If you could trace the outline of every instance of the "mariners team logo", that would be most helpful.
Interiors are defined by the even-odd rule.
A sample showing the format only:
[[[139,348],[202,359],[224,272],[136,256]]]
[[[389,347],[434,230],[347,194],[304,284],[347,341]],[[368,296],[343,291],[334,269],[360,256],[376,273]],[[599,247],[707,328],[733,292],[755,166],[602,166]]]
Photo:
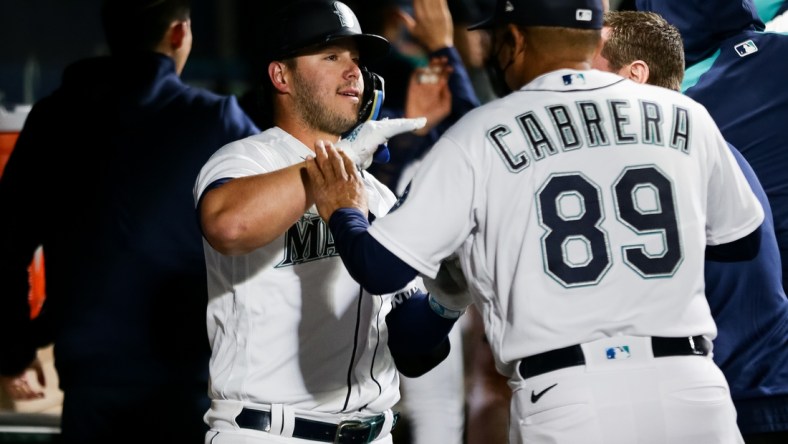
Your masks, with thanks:
[[[281,268],[301,264],[339,255],[329,228],[317,214],[304,214],[284,235],[284,255],[282,259],[274,268]]]
[[[625,359],[629,358],[631,355],[628,344],[627,345],[619,346],[611,347],[606,349],[606,356],[608,360],[612,360]]]
[[[335,2],[334,7],[335,11],[334,12],[339,18],[342,27],[349,28],[355,28],[355,16],[348,6],[344,4],[339,2]]]
[[[752,54],[758,51],[758,48],[752,40],[747,40],[747,41],[740,43],[735,46],[735,50],[740,57],[744,57]]]

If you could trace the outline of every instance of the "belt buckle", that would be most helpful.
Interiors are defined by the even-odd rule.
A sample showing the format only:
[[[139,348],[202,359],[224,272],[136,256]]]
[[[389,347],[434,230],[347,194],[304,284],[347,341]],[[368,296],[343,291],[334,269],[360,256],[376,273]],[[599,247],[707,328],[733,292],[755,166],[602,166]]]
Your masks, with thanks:
[[[377,425],[377,420],[373,418],[373,419],[366,421],[353,420],[343,421],[338,424],[336,433],[334,439],[334,444],[361,443],[370,443],[377,437],[370,433],[373,426]],[[357,441],[356,438],[357,437],[356,433],[362,433],[364,432],[368,433],[366,437],[363,441]],[[346,438],[350,438],[350,440],[346,440]]]

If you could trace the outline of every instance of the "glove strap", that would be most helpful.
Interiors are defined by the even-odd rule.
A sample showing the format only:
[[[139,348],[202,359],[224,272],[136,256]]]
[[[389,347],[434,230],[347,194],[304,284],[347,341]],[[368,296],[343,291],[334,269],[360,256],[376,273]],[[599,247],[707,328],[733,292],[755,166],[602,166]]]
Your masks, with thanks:
[[[442,305],[435,299],[430,292],[428,299],[429,306],[433,311],[440,316],[446,319],[457,319],[465,313],[465,310],[456,310],[450,309]]]

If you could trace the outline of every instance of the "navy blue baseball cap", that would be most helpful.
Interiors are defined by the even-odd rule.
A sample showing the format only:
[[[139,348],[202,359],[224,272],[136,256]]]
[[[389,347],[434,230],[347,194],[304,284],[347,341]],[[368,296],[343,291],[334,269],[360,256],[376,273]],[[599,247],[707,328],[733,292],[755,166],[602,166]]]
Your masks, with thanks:
[[[603,25],[603,5],[602,0],[498,0],[492,16],[483,21],[469,27],[468,30],[488,29],[510,24],[529,26],[562,27],[584,29],[601,29]]]
[[[350,38],[356,42],[362,60],[369,60],[379,58],[388,54],[390,50],[390,43],[381,36],[362,32],[358,19],[352,10],[342,2],[330,0],[285,0],[285,5],[276,13],[271,15],[266,35],[265,47],[268,60],[282,59],[294,56],[303,50],[315,46],[326,44],[339,39]]]

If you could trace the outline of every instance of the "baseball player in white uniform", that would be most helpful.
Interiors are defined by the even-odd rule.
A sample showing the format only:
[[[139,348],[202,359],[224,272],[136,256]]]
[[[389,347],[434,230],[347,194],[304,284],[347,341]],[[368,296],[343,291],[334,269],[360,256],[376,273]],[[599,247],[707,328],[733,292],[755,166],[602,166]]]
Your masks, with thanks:
[[[304,159],[313,155],[314,141],[331,136],[334,142],[356,124],[365,96],[360,58],[385,54],[390,47],[383,37],[362,33],[354,13],[341,2],[322,0],[294,1],[274,16],[279,25],[272,25],[267,56],[270,94],[274,126],[256,135],[223,146],[206,162],[197,178],[194,193],[202,223],[208,279],[208,331],[211,345],[210,378],[211,407],[204,417],[211,428],[205,443],[299,443],[322,442],[353,443],[390,443],[395,416],[391,409],[399,399],[396,344],[387,333],[396,331],[397,320],[389,314],[428,307],[418,279],[384,295],[365,292],[345,269],[328,230],[309,199],[312,191],[304,170]],[[340,142],[348,149],[364,146],[355,152],[359,166],[368,166],[375,148],[393,135],[425,126],[424,118],[366,122]],[[394,194],[369,174],[363,174],[372,214],[380,218],[395,202]],[[439,318],[444,327],[436,335],[441,352],[435,366],[449,351],[440,345],[455,319]]]
[[[512,93],[470,112],[442,136],[426,157],[396,209],[365,228],[363,192],[346,157],[329,145],[306,163],[310,178],[324,190],[315,196],[320,215],[329,220],[336,244],[349,270],[367,288],[384,292],[417,274],[440,279],[442,261],[456,251],[482,317],[499,372],[509,377],[512,391],[510,443],[742,443],[725,378],[709,356],[716,330],[704,293],[703,258],[708,245],[736,259],[750,258],[757,250],[763,212],[712,119],[701,105],[678,93],[625,80],[618,76],[589,69],[600,42],[602,7],[600,0],[499,0],[493,17],[478,26],[493,29],[495,61]],[[391,277],[365,264],[373,259],[393,270],[405,263],[410,269]],[[435,302],[450,310],[461,310],[466,302],[436,296]]]

